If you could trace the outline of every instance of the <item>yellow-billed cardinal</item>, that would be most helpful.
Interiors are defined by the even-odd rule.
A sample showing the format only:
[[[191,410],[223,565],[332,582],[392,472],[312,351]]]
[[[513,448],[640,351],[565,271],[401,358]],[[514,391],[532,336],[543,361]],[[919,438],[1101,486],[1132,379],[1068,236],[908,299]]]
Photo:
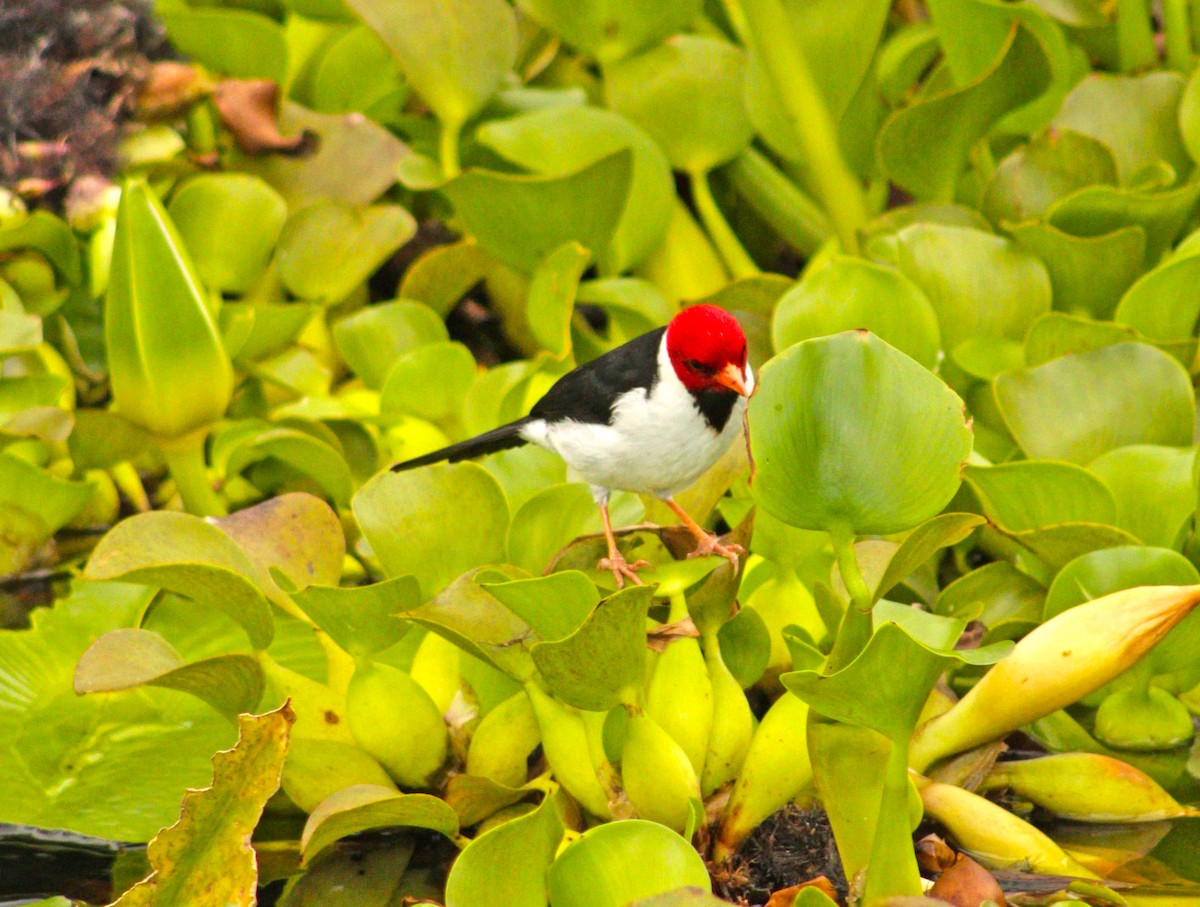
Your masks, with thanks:
[[[628,563],[617,549],[606,504],[612,489],[651,494],[669,505],[698,540],[697,554],[720,554],[736,564],[740,548],[719,544],[715,536],[705,531],[671,497],[694,482],[722,456],[741,431],[746,400],[754,386],[744,333],[732,315],[714,306],[699,305],[682,310],[669,324],[634,339],[567,373],[533,406],[528,416],[470,439],[393,466],[395,472],[443,461],[456,462],[531,442],[559,454],[577,475],[591,484],[593,496],[599,505],[609,553],[598,568],[612,571],[619,589],[625,578],[640,582],[636,570],[647,562]]]

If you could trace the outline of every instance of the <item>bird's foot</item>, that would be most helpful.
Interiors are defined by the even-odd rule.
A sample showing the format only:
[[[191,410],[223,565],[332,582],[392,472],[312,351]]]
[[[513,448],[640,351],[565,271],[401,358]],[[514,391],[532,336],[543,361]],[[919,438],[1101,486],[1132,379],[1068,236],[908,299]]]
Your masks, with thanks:
[[[631,564],[619,553],[615,553],[607,557],[600,559],[596,567],[601,570],[608,570],[612,572],[618,589],[622,589],[626,578],[634,583],[640,585],[644,583],[635,571],[644,567],[651,567],[650,561],[640,559]]]
[[[706,532],[696,538],[698,542],[696,549],[689,553],[688,558],[702,557],[714,554],[728,559],[736,572],[739,566],[739,558],[746,556],[746,551],[741,545],[734,543],[727,545],[720,542],[717,535]]]

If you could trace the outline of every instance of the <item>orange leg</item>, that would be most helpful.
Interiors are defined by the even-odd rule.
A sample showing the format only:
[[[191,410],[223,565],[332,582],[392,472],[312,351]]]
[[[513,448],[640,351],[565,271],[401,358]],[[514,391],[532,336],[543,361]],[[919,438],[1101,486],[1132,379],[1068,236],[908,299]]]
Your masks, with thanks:
[[[708,532],[691,518],[689,514],[671,498],[662,499],[677,515],[683,524],[694,536],[697,540],[697,548],[688,557],[695,557],[706,556],[712,554],[716,554],[730,560],[736,572],[738,566],[738,558],[747,552],[739,545],[724,545],[719,542],[716,535]]]
[[[608,556],[599,561],[597,567],[602,570],[609,570],[613,573],[618,590],[622,588],[626,578],[637,584],[643,584],[636,571],[642,567],[650,566],[649,561],[639,560],[631,565],[624,558],[618,549],[612,528],[607,503],[600,503],[599,505],[608,552]]]

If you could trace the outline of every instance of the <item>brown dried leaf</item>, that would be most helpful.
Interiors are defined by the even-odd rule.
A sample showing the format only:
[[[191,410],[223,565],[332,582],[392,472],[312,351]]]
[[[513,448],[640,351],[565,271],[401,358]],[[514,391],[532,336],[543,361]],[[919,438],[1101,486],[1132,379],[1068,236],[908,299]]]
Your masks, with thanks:
[[[241,80],[229,79],[216,84],[212,97],[223,124],[228,128],[243,151],[252,155],[275,153],[296,157],[306,156],[316,151],[317,135],[307,129],[294,136],[286,137],[281,134],[278,121],[280,91],[277,83],[267,80]]]
[[[150,67],[145,81],[140,85],[136,97],[136,117],[144,121],[172,118],[181,114],[194,103],[212,92],[213,84],[201,70],[189,64],[175,61],[159,61]]]
[[[1006,901],[1002,888],[993,875],[975,861],[963,854],[959,854],[956,862],[942,873],[928,893],[930,897],[943,900],[958,907],[978,907],[983,901],[992,901],[1001,907],[1005,907]]]
[[[916,856],[918,864],[922,870],[931,874],[936,874],[944,871],[955,863],[956,855],[952,848],[939,836],[935,834],[929,834],[916,843]]]
[[[811,887],[815,887],[835,902],[839,899],[835,888],[828,878],[822,875],[799,884],[775,891],[767,902],[766,907],[793,907],[795,901],[801,890]]]
[[[657,652],[663,652],[670,643],[679,639],[688,638],[698,639],[701,635],[690,616],[678,621],[661,625],[647,633],[647,646]]]

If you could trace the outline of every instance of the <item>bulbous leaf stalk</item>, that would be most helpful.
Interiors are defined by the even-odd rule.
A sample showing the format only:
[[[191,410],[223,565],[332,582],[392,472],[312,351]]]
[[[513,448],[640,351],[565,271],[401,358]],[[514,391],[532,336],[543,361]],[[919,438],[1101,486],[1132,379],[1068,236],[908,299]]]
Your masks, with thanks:
[[[1112,593],[1059,614],[1024,637],[1007,658],[995,665],[955,707],[919,728],[913,738],[910,753],[910,765],[920,772],[942,758],[1000,737],[1079,700],[1131,667],[1200,603],[1200,586],[1144,586]]]

